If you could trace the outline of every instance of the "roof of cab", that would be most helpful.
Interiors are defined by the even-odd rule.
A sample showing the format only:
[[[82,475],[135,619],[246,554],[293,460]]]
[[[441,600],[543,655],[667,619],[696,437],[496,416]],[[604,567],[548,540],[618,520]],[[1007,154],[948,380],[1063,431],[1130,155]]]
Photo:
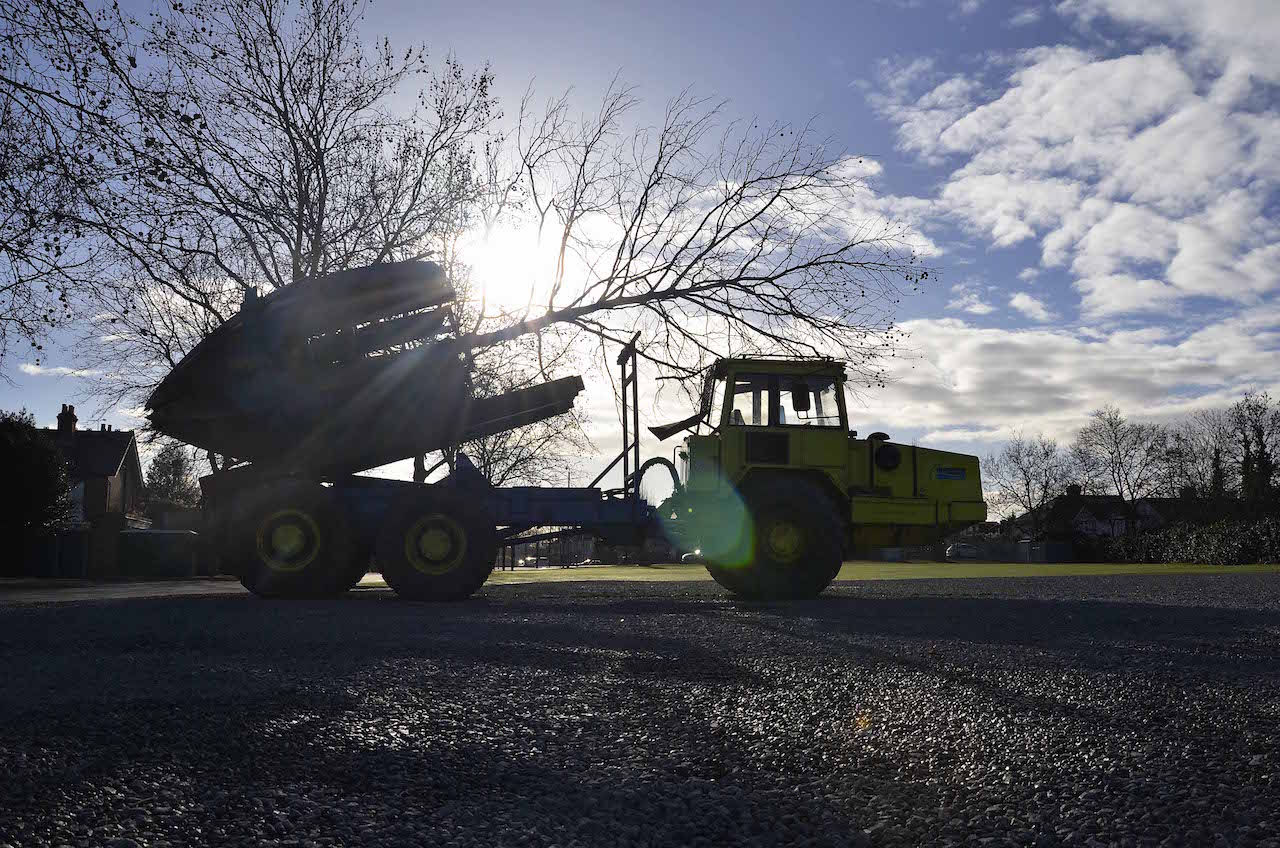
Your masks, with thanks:
[[[769,374],[805,375],[817,374],[845,376],[845,366],[842,361],[830,358],[789,358],[785,357],[767,358],[755,357],[753,358],[722,358],[716,362],[713,373],[717,376],[724,376],[731,370],[740,372],[745,371]]]

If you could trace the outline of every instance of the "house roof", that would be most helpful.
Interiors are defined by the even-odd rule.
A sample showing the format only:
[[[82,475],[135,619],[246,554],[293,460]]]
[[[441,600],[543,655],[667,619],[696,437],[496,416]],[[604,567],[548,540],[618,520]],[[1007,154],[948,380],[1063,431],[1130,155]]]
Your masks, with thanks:
[[[1045,521],[1047,526],[1068,525],[1083,511],[1087,511],[1093,518],[1104,520],[1119,517],[1127,517],[1130,513],[1130,508],[1122,498],[1112,495],[1068,495],[1057,496],[1048,506],[1048,514]]]
[[[1082,512],[1096,520],[1103,521],[1134,518],[1135,507],[1116,495],[1089,495],[1068,493],[1057,497],[1040,509],[1041,526],[1052,532],[1061,532],[1070,528]],[[1193,499],[1179,498],[1142,498],[1136,506],[1139,513],[1148,508],[1165,524],[1194,519],[1202,513],[1203,505]],[[1029,523],[1029,516],[1024,514],[1015,519],[1015,523],[1022,525]]]
[[[85,430],[59,431],[55,429],[45,430],[68,462],[68,477],[73,480],[115,476],[126,459],[135,437],[133,431],[107,430]]]

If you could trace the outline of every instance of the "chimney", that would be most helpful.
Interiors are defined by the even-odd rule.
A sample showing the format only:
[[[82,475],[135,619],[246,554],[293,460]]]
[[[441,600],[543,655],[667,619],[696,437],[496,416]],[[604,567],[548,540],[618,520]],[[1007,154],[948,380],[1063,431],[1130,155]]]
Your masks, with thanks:
[[[1069,497],[1080,497],[1082,493],[1082,487],[1077,484],[1073,484],[1066,487],[1066,495]]]
[[[61,411],[57,416],[57,431],[60,433],[75,432],[78,419],[75,413],[73,405],[63,404]]]

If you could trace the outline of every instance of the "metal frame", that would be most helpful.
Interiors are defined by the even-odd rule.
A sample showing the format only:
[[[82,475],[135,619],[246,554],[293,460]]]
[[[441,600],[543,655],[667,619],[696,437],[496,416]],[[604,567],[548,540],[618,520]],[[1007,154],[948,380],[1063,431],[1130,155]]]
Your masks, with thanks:
[[[640,469],[640,432],[638,408],[638,361],[636,343],[640,334],[638,330],[623,347],[616,360],[620,368],[621,413],[622,423],[622,451],[589,483],[589,488],[595,488],[604,477],[621,461],[623,465],[623,485],[620,489],[607,490],[604,494],[611,496],[620,494],[626,495],[631,492],[634,481],[633,477]],[[628,404],[627,391],[629,385],[631,392],[631,402]]]

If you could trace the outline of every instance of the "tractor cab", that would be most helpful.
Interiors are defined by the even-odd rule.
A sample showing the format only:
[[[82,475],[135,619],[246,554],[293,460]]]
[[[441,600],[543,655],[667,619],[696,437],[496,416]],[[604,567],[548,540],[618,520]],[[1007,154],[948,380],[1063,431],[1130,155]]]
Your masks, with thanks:
[[[839,478],[848,462],[849,431],[844,386],[846,376],[842,362],[826,359],[742,359],[719,359],[708,375],[701,394],[699,410],[687,419],[651,430],[662,440],[682,430],[690,430],[682,451],[682,476],[688,489],[706,491],[737,483],[748,468],[804,468],[820,473],[828,472]]]
[[[748,427],[771,428],[798,427],[824,428],[847,431],[847,417],[843,387],[845,377],[843,367],[838,363],[825,360],[722,360],[713,378],[711,417],[718,421],[718,428]]]
[[[799,426],[847,430],[847,416],[844,393],[845,372],[842,364],[834,360],[720,359],[710,371],[704,383],[698,410],[688,418],[666,425],[651,427],[650,431],[662,441],[686,429],[698,435],[704,426],[714,434],[731,427],[776,427]]]

